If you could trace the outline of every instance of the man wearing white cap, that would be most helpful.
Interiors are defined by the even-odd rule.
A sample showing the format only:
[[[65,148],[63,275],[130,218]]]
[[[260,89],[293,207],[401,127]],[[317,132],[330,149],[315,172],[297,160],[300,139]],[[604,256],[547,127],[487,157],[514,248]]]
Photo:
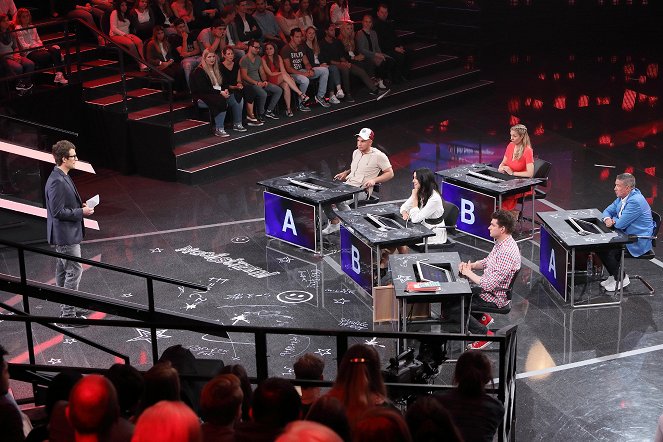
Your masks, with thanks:
[[[353,153],[351,165],[350,169],[340,172],[333,179],[343,181],[347,184],[365,189],[365,192],[359,193],[358,196],[359,200],[364,200],[368,198],[372,192],[374,186],[379,183],[383,183],[393,178],[394,174],[393,169],[386,154],[372,146],[375,135],[373,131],[369,128],[363,128],[356,134],[357,140],[357,148]],[[323,234],[327,235],[336,232],[340,230],[340,220],[334,216],[330,206],[324,209],[329,221],[328,226],[323,230]],[[338,204],[338,210],[349,210],[350,208],[346,202],[342,202]]]

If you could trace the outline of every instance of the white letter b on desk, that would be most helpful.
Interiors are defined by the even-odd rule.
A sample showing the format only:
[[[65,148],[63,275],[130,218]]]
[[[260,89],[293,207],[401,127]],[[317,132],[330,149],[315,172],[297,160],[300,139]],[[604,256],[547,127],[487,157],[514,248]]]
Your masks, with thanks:
[[[475,220],[474,209],[474,205],[471,201],[461,198],[461,221],[466,224],[474,224]]]
[[[282,231],[284,232],[289,229],[293,231],[291,232],[296,236],[297,236],[297,232],[292,213],[290,209],[287,209],[284,219],[284,222],[282,227]]]
[[[360,258],[358,249],[353,245],[351,247],[352,265],[352,269],[356,274],[360,274]]]

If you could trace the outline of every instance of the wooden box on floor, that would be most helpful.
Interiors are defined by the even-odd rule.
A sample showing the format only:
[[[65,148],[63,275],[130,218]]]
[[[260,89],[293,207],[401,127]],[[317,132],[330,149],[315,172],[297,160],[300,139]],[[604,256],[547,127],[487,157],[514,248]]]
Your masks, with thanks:
[[[373,288],[373,322],[381,322],[398,321],[398,303],[393,285],[386,286],[377,286]],[[412,312],[411,319],[429,319],[431,311],[429,303],[417,303],[408,305],[408,308],[413,308]]]

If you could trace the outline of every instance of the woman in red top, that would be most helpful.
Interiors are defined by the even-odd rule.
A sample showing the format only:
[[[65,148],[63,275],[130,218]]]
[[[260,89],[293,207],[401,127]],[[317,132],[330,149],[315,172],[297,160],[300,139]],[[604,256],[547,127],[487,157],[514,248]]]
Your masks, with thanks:
[[[275,84],[283,89],[283,95],[286,105],[286,116],[293,117],[291,106],[291,96],[290,91],[298,94],[303,104],[310,98],[299,90],[294,80],[286,71],[282,58],[278,53],[275,43],[267,42],[265,45],[265,54],[263,57],[263,66],[269,82]]]
[[[529,178],[533,177],[534,169],[533,150],[526,126],[518,124],[510,128],[510,142],[507,147],[504,157],[498,168],[500,172],[519,177]],[[514,211],[516,206],[517,199],[532,193],[530,192],[524,194],[508,196],[503,198],[501,208],[505,210]]]

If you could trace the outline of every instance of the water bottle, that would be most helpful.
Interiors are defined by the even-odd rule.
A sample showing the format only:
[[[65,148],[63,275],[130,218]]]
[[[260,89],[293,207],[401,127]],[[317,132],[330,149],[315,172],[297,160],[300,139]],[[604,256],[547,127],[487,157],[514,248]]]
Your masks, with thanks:
[[[593,253],[590,252],[587,257],[587,279],[590,280],[593,278],[594,272],[593,257]]]

